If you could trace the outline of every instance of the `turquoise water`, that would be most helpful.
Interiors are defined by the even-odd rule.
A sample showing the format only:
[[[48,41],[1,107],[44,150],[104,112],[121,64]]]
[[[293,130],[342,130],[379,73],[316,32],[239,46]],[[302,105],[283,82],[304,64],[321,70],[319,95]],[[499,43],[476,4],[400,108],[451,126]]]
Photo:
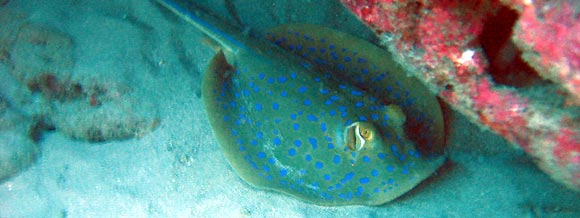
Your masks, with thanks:
[[[514,149],[502,139],[469,123],[459,114],[450,114],[451,130],[448,148],[450,162],[435,176],[399,199],[378,207],[357,206],[323,207],[305,203],[288,196],[250,187],[238,177],[226,161],[212,132],[200,98],[201,75],[214,53],[213,44],[197,30],[149,1],[113,1],[109,2],[77,1],[10,1],[0,8],[1,20],[11,25],[1,25],[3,35],[9,29],[27,26],[28,34],[10,35],[10,39],[22,39],[7,49],[10,58],[0,58],[1,96],[12,116],[3,118],[3,123],[0,135],[4,153],[20,149],[20,153],[36,154],[36,160],[17,174],[0,183],[0,217],[387,217],[580,217],[580,194],[567,190],[543,174],[523,152]],[[241,1],[196,1],[199,7],[212,12],[230,22],[248,27],[247,32],[258,34],[280,23],[305,22],[321,24],[372,40],[371,34],[334,1]],[[31,141],[27,139],[27,127],[44,119],[48,127],[38,127],[39,137]],[[29,82],[47,72],[57,78],[56,84],[68,91],[58,91],[46,76],[32,89]]]

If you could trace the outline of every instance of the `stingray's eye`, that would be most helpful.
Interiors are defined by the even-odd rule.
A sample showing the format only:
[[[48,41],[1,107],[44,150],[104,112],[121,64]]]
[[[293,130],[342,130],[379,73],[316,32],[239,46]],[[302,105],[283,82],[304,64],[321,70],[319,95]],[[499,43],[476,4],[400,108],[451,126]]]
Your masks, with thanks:
[[[361,122],[356,122],[346,127],[344,134],[345,143],[348,148],[353,151],[358,151],[364,148],[368,144],[370,140],[373,140],[374,134],[374,128],[371,123]]]
[[[372,130],[371,130],[363,125],[360,125],[359,128],[359,132],[360,136],[366,140],[372,140],[373,138],[373,134]]]

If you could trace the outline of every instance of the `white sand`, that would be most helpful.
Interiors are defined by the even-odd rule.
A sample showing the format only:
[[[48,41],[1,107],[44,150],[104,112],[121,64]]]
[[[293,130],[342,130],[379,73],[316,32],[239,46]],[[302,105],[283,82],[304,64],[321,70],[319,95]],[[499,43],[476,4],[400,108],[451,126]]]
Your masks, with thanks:
[[[549,179],[521,152],[512,149],[499,137],[487,132],[483,132],[460,117],[454,120],[454,129],[450,143],[450,159],[455,163],[439,176],[399,199],[380,207],[351,206],[347,207],[321,207],[308,204],[284,195],[255,189],[240,180],[228,165],[213,136],[199,96],[200,75],[214,51],[203,43],[203,36],[190,26],[167,14],[161,14],[159,8],[148,1],[117,1],[111,4],[100,1],[44,1],[38,0],[14,1],[5,6],[31,13],[30,19],[59,29],[71,35],[75,43],[75,75],[89,75],[122,79],[144,89],[143,101],[153,101],[159,105],[161,124],[155,131],[141,138],[103,143],[90,143],[72,140],[57,132],[46,134],[41,143],[42,155],[34,165],[22,173],[0,185],[0,217],[432,217],[580,217],[580,194],[569,191]],[[250,25],[258,25],[262,22],[279,22],[304,21],[310,18],[291,14],[306,0],[291,4],[275,1],[278,7],[255,7],[239,6],[238,15]],[[285,12],[284,19],[249,20],[248,12],[256,8],[255,16],[269,16],[273,13]],[[335,16],[312,15],[313,22],[323,23],[329,19],[349,19],[339,14]],[[214,10],[226,13],[221,2]],[[304,14],[318,11],[310,6]],[[349,21],[341,28],[345,28],[357,22]],[[272,24],[265,23],[256,30]],[[176,51],[181,52],[182,61]]]

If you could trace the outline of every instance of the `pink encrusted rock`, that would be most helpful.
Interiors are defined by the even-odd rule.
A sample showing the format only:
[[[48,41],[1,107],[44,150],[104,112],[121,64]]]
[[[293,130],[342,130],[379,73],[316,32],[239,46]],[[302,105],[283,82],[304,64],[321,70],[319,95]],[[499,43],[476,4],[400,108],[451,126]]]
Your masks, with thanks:
[[[537,160],[539,166],[554,179],[564,184],[571,189],[580,190],[580,116],[576,110],[569,107],[578,105],[580,81],[580,48],[578,2],[564,0],[552,1],[509,0],[499,1],[393,0],[342,0],[343,4],[378,33],[384,33],[388,36],[386,46],[395,53],[400,54],[400,62],[411,69],[409,73],[420,79],[443,99],[474,122],[499,134],[520,147]],[[487,60],[489,53],[482,43],[482,31],[488,21],[506,7],[515,10],[514,14],[518,16],[513,37],[516,46],[509,39],[505,41],[489,40],[493,43],[501,43],[498,59],[509,62],[516,60],[513,56],[521,54],[515,47],[522,49],[522,56],[535,70],[538,75],[551,80],[563,87],[557,92],[568,98],[566,103],[555,106],[530,96],[516,88],[498,84],[491,72],[489,63],[497,64],[497,60]],[[505,73],[514,75],[526,67],[500,67]],[[530,80],[518,84],[534,84],[532,76],[517,77],[518,80]],[[511,28],[496,31],[511,31]],[[500,63],[507,66],[511,63]]]
[[[524,51],[523,56],[537,71],[541,76],[560,84],[568,91],[568,103],[580,106],[580,15],[580,2],[576,1],[526,1],[513,4],[514,7],[519,9],[521,15],[515,28],[514,37],[515,41],[519,48]]]

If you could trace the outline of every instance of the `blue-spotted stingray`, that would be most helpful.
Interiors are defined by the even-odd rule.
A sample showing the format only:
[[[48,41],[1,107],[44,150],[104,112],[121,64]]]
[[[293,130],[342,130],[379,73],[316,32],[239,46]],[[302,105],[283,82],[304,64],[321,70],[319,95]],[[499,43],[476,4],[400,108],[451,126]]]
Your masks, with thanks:
[[[180,5],[170,0],[157,1],[209,36],[220,45],[220,49],[209,64],[202,81],[202,98],[213,131],[228,162],[243,180],[256,187],[281,192],[314,204],[331,206],[346,205],[379,205],[392,200],[407,192],[435,172],[445,159],[441,151],[444,141],[443,120],[440,106],[436,98],[419,81],[406,76],[402,68],[384,51],[363,40],[326,28],[310,25],[288,25],[277,28],[263,38],[250,37],[214,20],[202,19],[203,13],[193,14]]]

